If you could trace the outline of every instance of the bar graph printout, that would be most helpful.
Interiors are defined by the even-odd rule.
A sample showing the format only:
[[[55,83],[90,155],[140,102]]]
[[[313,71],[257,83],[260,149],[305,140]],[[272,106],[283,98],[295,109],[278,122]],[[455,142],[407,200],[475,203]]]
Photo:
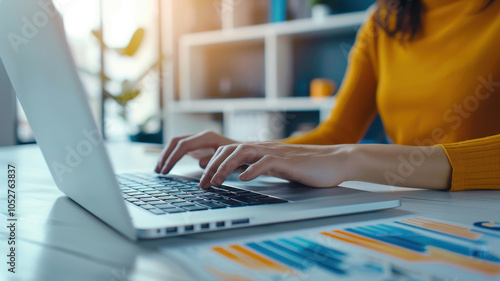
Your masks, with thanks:
[[[491,231],[474,225],[466,226],[421,217],[406,216],[395,218],[340,225],[266,235],[255,236],[248,240],[227,241],[221,244],[207,243],[168,250],[168,254],[192,266],[201,280],[260,280],[391,280],[454,280],[500,280],[500,232],[493,227]]]

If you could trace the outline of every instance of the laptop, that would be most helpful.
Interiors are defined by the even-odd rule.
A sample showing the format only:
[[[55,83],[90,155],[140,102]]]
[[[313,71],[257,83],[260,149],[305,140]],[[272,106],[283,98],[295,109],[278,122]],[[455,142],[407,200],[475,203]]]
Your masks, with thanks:
[[[280,181],[274,182],[268,178],[247,183],[236,181],[226,181],[224,185],[203,190],[198,187],[198,179],[181,175],[160,175],[153,173],[136,173],[115,175],[102,138],[90,109],[85,91],[65,37],[62,21],[50,0],[34,1],[9,0],[0,2],[0,56],[13,87],[24,110],[46,162],[57,186],[63,193],[121,234],[132,240],[164,237],[266,224],[356,213],[399,207],[400,201],[385,195],[338,187],[334,188],[316,189],[297,184]]]

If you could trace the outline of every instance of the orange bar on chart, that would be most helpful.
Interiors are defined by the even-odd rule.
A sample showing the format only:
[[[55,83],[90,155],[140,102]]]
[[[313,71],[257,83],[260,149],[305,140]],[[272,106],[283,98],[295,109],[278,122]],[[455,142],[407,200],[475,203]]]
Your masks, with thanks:
[[[482,234],[470,231],[471,230],[467,228],[444,223],[432,221],[424,219],[418,218],[412,218],[410,219],[406,219],[399,221],[401,223],[418,227],[438,232],[455,236],[472,240],[476,240],[483,235]]]
[[[394,256],[401,259],[416,262],[437,262],[446,263],[471,270],[480,272],[489,275],[496,275],[500,274],[500,265],[495,264],[487,261],[480,260],[450,252],[430,246],[426,246],[427,254],[423,254],[383,242],[378,241],[349,232],[338,230],[331,232],[323,232],[320,234],[342,241],[369,249],[381,253]]]
[[[242,247],[238,245],[231,245],[230,248],[225,249],[221,247],[216,247],[212,248],[214,251],[231,260],[247,268],[254,270],[268,270],[280,272],[285,273],[289,273],[293,270],[278,264],[260,255]]]

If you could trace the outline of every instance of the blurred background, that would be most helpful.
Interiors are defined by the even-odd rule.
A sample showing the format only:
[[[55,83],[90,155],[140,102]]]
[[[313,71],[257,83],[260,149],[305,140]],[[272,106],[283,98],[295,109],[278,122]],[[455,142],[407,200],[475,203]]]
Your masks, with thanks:
[[[365,19],[369,8],[376,0],[53,0],[63,18],[66,33],[94,114],[107,140],[161,143],[176,135],[194,133],[207,129],[222,133],[231,138],[242,141],[269,140],[307,132],[327,117],[335,102],[335,94],[342,80],[347,65],[348,55],[358,29]],[[0,67],[0,145],[28,144],[36,142],[21,108],[15,97],[2,67]],[[367,134],[364,142],[386,142],[383,128],[377,118]]]

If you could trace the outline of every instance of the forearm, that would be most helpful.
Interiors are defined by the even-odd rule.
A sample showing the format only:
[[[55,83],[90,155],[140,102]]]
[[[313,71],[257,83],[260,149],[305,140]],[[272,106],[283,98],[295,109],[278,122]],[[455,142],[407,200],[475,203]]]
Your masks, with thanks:
[[[322,124],[315,129],[302,135],[293,137],[289,137],[278,141],[281,142],[290,144],[294,144],[301,145],[299,144],[314,145],[330,145],[341,144],[330,138],[330,132],[323,127]]]
[[[442,190],[447,190],[450,186],[452,169],[445,152],[443,148],[438,146],[430,147],[424,147],[393,145],[367,144],[369,145],[354,145],[349,160],[349,168],[348,180],[355,180],[407,187],[415,187]]]

